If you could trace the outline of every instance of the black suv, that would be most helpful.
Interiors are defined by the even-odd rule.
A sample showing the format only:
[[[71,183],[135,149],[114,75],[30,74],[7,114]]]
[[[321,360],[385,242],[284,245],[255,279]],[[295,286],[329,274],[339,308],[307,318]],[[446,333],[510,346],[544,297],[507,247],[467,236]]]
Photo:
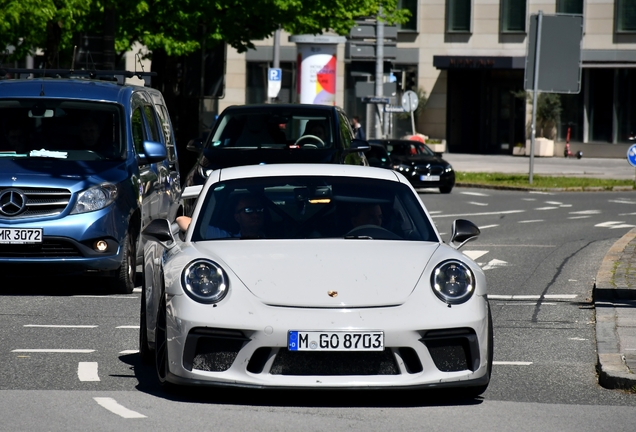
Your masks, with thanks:
[[[369,165],[363,152],[369,149],[366,141],[354,139],[353,129],[347,116],[342,109],[332,106],[300,104],[259,105],[232,106],[225,109],[218,118],[213,129],[206,139],[192,140],[188,145],[188,150],[200,152],[196,162],[185,178],[184,187],[203,184],[211,171],[220,168],[242,165],[282,163],[324,163]]]

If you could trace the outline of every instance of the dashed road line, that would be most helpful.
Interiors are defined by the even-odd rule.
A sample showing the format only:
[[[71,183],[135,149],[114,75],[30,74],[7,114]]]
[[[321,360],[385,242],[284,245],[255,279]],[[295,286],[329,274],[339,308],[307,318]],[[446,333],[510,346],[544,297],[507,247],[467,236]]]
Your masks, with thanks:
[[[499,224],[491,224],[493,225],[488,225],[480,226],[479,228],[480,230],[489,228],[493,228],[499,226]]]
[[[80,381],[87,381],[91,382],[100,381],[98,373],[98,362],[79,362],[78,367],[77,374]]]
[[[139,325],[124,325],[120,326],[115,327],[118,329],[139,329]]]
[[[490,196],[489,194],[477,192],[463,191],[460,193],[465,195],[480,196]]]
[[[592,216],[572,216],[570,217],[567,218],[571,220],[578,219],[582,219],[589,218]]]
[[[139,350],[137,349],[133,350],[124,350],[119,352],[119,354],[125,354],[123,355],[134,354],[139,353]]]
[[[537,219],[533,220],[528,220],[518,221],[518,223],[533,223],[544,222],[544,220],[542,219]]]
[[[578,215],[588,215],[601,214],[601,211],[599,210],[585,210],[581,211],[569,212],[569,214]]]
[[[535,208],[534,210],[542,211],[546,210],[550,210],[557,209],[560,207],[549,206],[547,207],[543,207]]]
[[[499,300],[538,300],[542,299],[557,300],[572,300],[577,298],[579,296],[576,294],[556,294],[534,295],[506,295],[488,294],[488,299]]]
[[[94,328],[99,327],[96,325],[47,325],[31,324],[27,324],[23,326],[25,327],[36,328]]]
[[[111,412],[122,417],[127,419],[138,418],[147,418],[147,416],[131,410],[123,406],[117,402],[113,398],[103,397],[94,397],[93,399],[101,406]]]
[[[489,212],[475,213],[453,214],[434,215],[432,218],[445,217],[467,217],[496,215],[509,214],[522,213],[526,210],[507,210],[509,211]]]
[[[466,203],[469,204],[479,206],[486,206],[490,205],[487,203],[483,203],[471,201]]]
[[[17,353],[92,353],[96,351],[93,349],[16,349],[11,351]]]
[[[507,365],[524,366],[528,366],[533,364],[533,362],[521,361],[493,361],[493,365]]]
[[[625,228],[629,228],[636,227],[636,225],[626,224],[622,221],[607,221],[607,222],[596,224],[595,227],[602,227],[612,229]]]

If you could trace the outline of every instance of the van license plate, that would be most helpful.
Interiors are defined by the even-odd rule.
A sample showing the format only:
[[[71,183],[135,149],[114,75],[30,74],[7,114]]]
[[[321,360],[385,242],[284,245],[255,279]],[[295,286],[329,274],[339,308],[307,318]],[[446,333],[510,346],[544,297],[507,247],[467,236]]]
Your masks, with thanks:
[[[382,331],[288,331],[288,349],[291,351],[384,351],[384,335]]]
[[[42,243],[42,229],[40,228],[35,229],[17,228],[0,228],[0,244],[29,244]]]

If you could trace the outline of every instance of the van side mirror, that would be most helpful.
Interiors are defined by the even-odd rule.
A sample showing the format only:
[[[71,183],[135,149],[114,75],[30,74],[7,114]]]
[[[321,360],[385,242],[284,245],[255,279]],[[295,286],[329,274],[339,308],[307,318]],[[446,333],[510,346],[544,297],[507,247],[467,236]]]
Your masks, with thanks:
[[[160,162],[167,158],[167,151],[165,147],[162,143],[151,141],[143,141],[143,147],[144,153],[139,155],[139,164],[143,165],[148,164]]]

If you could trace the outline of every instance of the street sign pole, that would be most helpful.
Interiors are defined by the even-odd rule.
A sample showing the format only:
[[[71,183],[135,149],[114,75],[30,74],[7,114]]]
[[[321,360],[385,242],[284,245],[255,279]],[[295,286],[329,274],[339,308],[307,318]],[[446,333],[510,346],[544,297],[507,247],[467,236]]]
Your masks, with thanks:
[[[541,30],[543,15],[542,10],[538,10],[537,25],[536,42],[534,56],[534,63],[533,102],[532,115],[531,138],[529,168],[529,184],[533,184],[533,174],[534,154],[536,130],[536,116],[538,93],[540,49],[541,45]]]
[[[635,144],[631,146],[630,147],[627,152],[627,159],[630,164],[635,168],[634,182],[636,186],[636,144]]]

